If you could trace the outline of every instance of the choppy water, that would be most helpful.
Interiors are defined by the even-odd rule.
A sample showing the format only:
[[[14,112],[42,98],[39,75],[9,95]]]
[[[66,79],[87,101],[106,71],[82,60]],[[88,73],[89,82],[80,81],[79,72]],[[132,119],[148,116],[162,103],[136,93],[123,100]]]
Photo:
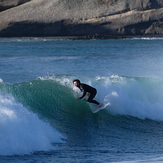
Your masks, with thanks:
[[[139,37],[139,38],[116,40],[96,40],[80,41],[60,40],[45,38],[1,38],[0,41],[0,139],[0,158],[1,162],[42,162],[95,162],[99,163],[104,162],[163,162],[163,156],[163,63],[163,37],[151,37],[145,38]],[[75,98],[80,96],[80,92],[72,86],[72,81],[74,78],[78,78],[83,82],[88,84],[96,88],[98,93],[95,99],[103,103],[111,103],[105,109],[95,114],[91,111],[92,105],[82,100],[76,102]]]

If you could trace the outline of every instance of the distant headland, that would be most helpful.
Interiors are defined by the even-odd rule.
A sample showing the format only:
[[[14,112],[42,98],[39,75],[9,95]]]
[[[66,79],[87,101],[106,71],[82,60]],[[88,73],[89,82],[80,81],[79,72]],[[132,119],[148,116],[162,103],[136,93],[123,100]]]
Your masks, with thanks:
[[[41,37],[70,36],[75,39],[94,39],[123,38],[128,36],[143,35],[163,35],[163,1],[161,0],[94,0],[6,0],[2,0],[0,3],[0,37]]]

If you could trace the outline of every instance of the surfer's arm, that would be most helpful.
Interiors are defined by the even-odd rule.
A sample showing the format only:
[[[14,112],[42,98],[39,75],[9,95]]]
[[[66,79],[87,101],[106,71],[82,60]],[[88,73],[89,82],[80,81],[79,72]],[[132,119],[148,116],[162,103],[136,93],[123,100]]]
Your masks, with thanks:
[[[86,95],[86,91],[84,91],[82,96],[78,98],[81,99]]]
[[[86,94],[86,92],[84,91],[82,96],[76,99],[78,100],[82,99]]]
[[[85,84],[81,84],[80,87],[78,87],[83,93],[84,94],[80,97],[76,99],[79,100],[83,98],[86,94],[87,92],[86,85]]]

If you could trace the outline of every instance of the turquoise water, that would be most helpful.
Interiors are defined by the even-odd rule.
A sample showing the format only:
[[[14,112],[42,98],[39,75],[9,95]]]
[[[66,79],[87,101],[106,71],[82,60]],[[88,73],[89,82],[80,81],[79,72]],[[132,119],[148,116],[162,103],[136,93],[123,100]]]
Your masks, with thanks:
[[[163,162],[163,67],[163,37],[138,37],[133,39],[111,40],[89,40],[75,41],[46,38],[0,38],[0,140],[0,159],[2,163],[9,162],[21,163],[36,162],[95,162],[99,163],[114,162]],[[83,100],[77,101],[74,99],[80,95],[80,91],[73,87],[72,82],[73,78],[78,78],[83,82],[91,85],[96,88],[98,92],[96,100],[102,103],[111,103],[105,109],[93,115],[91,110],[93,106]]]

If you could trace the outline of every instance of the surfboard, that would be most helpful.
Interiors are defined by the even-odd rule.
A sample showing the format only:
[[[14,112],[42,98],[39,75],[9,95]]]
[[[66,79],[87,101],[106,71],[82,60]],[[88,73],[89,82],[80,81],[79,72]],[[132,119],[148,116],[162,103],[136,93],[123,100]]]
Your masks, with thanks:
[[[93,113],[95,113],[99,112],[99,111],[104,109],[109,105],[111,104],[109,103],[105,104],[102,105],[102,106],[98,108],[97,106],[92,108],[93,109],[91,109]]]

